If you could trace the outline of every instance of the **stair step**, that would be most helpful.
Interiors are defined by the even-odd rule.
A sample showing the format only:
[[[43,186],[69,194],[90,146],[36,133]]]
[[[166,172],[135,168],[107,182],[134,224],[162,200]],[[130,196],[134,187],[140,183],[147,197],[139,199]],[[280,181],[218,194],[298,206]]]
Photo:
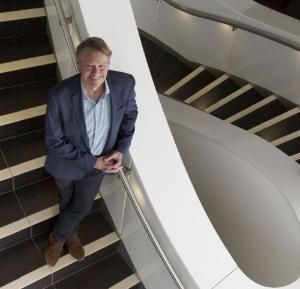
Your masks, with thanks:
[[[4,126],[25,120],[35,117],[43,115],[45,115],[46,109],[46,104],[42,105],[26,109],[12,113],[5,115],[0,116],[0,126]]]
[[[4,12],[11,11],[29,9],[38,8],[43,7],[43,1],[41,0],[28,0],[24,1],[6,0],[1,0],[0,3],[0,12]]]
[[[255,127],[281,114],[286,112],[286,108],[276,99],[275,100],[256,110],[245,116],[234,122],[233,123],[233,124],[251,132],[252,130],[250,129],[253,129],[253,133],[257,132],[256,131]]]
[[[65,252],[58,262],[55,267],[48,267],[45,263],[44,256],[44,251],[46,247],[48,233],[36,237],[32,239],[26,240],[14,246],[1,251],[0,254],[1,258],[0,265],[2,269],[0,273],[0,288],[43,288],[52,285],[52,280],[56,282],[93,263],[97,260],[100,260],[116,252],[119,240],[117,236],[111,229],[108,223],[100,213],[96,212],[87,216],[81,223],[79,233],[86,252],[86,256],[85,260],[78,262]]]
[[[57,82],[56,77],[51,79],[46,79],[39,82],[27,83],[18,86],[6,88],[0,90],[0,116],[3,115],[8,114],[27,109],[41,105],[46,104],[47,100],[48,90],[52,86]]]
[[[16,20],[13,21],[1,22],[0,27],[0,39],[6,38],[23,36],[27,35],[31,35],[42,34],[47,33],[47,19],[44,15],[44,17],[33,18]]]
[[[0,147],[3,151],[4,157],[9,166],[12,167],[25,162],[45,155],[46,148],[44,140],[44,131],[37,131],[39,132],[34,132],[30,134],[19,136],[0,143]]]
[[[166,76],[161,78],[161,80],[157,82],[156,87],[158,92],[163,94],[170,88],[184,78],[185,76],[190,74],[193,70],[191,67],[183,63],[179,62],[178,62],[174,69],[169,71],[170,72],[165,75]]]
[[[267,140],[268,141],[273,141],[279,139],[283,137],[291,134],[299,130],[300,128],[300,112],[283,120],[269,127],[264,129],[257,133],[257,135]]]
[[[215,82],[215,86],[211,85],[210,87],[206,87],[206,91],[203,90],[203,95],[196,100],[191,103],[192,106],[201,110],[203,110],[224,98],[224,96],[228,95],[237,90],[238,86],[230,79],[228,78],[221,82]]]
[[[3,88],[11,87],[27,83],[31,83],[41,81],[47,79],[56,78],[56,62],[52,62],[54,63],[37,65],[33,67],[24,67],[23,69],[11,71],[9,72],[0,72],[0,87]],[[33,61],[32,65],[37,64],[35,63],[37,62]]]
[[[185,85],[198,75],[205,70],[204,66],[199,66],[188,74],[186,75],[181,79],[176,82],[168,89],[164,92],[164,94],[169,96],[173,94],[179,89],[183,86]]]
[[[300,150],[300,137],[298,137],[294,139],[290,141],[289,141],[277,146],[277,148],[281,150],[288,155],[291,156],[298,154]]]
[[[0,214],[1,219],[0,226],[0,249],[2,249],[10,246],[32,236],[36,236],[46,232],[48,233],[53,226],[59,210],[58,206],[57,187],[53,179],[51,178],[45,180],[5,194],[0,196],[0,203],[4,209]],[[94,212],[100,209],[102,201],[99,194],[97,194],[93,207],[90,212]]]
[[[253,88],[251,88],[241,95],[217,109],[212,112],[211,114],[215,116],[224,120],[240,112],[257,103],[262,100],[263,100],[263,97],[258,94]]]
[[[93,288],[102,289],[127,289],[131,288],[136,285],[140,282],[138,278],[133,274],[120,255],[116,253],[112,256],[94,264],[82,270],[76,274],[68,277],[63,280],[54,284],[57,289],[95,289]]]
[[[276,146],[280,145],[294,139],[298,137],[300,137],[300,130],[298,130],[294,132],[283,136],[280,138],[274,139],[272,142],[273,145]]]
[[[203,70],[198,74],[171,94],[169,95],[173,98],[183,101],[187,99],[198,91],[200,90],[215,80],[215,79],[207,70]]]
[[[164,52],[162,53],[161,53],[157,60],[155,65],[151,66],[151,73],[153,80],[155,84],[159,83],[170,71],[174,70],[178,63],[179,62],[178,59],[168,52]]]
[[[46,148],[44,138],[44,131],[38,131],[25,135],[17,136],[17,137],[0,142],[0,148],[3,153],[5,160],[8,165],[10,170],[13,177],[14,187],[16,188],[45,179],[50,177],[44,168],[45,154]]]
[[[0,39],[1,54],[0,57],[0,68],[1,72],[6,72],[5,68],[3,68],[5,63],[13,62],[17,66],[22,68],[18,60],[29,63],[29,62],[33,62],[33,66],[37,61],[47,61],[45,57],[41,60],[35,57],[47,55],[48,61],[46,64],[51,63],[55,61],[54,57],[52,53],[52,48],[49,41],[47,34],[38,34],[36,35],[23,36],[17,37]],[[33,61],[29,60],[34,57]]]
[[[221,107],[227,103],[235,99],[240,96],[253,87],[251,84],[247,84],[242,87],[234,91],[225,97],[214,103],[206,108],[205,107],[205,112],[211,113],[217,109]]]
[[[161,47],[155,43],[150,41],[148,41],[143,43],[143,46],[145,54],[150,70],[151,71],[156,62],[160,55],[163,51]]]

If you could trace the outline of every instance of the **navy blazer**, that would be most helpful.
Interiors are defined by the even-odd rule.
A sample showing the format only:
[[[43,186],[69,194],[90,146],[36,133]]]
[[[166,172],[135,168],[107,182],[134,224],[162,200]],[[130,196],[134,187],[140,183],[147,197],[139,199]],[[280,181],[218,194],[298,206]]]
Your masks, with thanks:
[[[45,135],[46,135],[47,155],[45,165],[46,170],[52,175],[57,178],[72,180],[80,179],[88,172],[92,170],[96,162],[96,157],[91,154],[89,144],[85,123],[81,85],[80,74],[76,75],[64,80],[49,90],[49,94],[46,114]],[[135,123],[137,116],[137,109],[134,89],[135,81],[132,75],[115,71],[109,71],[107,77],[107,82],[110,90],[111,108],[111,120],[110,129],[107,140],[101,155],[107,154],[114,150],[124,153],[128,151],[135,128]]]

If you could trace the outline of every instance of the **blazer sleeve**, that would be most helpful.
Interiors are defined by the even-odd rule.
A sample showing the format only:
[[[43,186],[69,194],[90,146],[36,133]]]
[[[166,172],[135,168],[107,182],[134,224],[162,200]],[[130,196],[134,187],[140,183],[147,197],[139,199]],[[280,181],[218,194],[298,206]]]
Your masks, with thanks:
[[[135,124],[137,117],[138,111],[135,98],[135,89],[134,91],[135,81],[132,75],[132,79],[131,84],[132,86],[129,95],[125,104],[125,112],[121,122],[114,150],[119,152],[126,153],[129,149],[131,142],[135,129]]]
[[[49,154],[53,153],[62,160],[74,166],[79,166],[83,170],[88,172],[88,171],[92,170],[96,162],[96,158],[91,153],[82,151],[77,148],[71,143],[68,140],[64,135],[62,127],[63,127],[63,123],[61,118],[60,113],[59,107],[55,98],[55,93],[54,95],[50,89],[49,93],[46,113],[45,128],[45,139]]]

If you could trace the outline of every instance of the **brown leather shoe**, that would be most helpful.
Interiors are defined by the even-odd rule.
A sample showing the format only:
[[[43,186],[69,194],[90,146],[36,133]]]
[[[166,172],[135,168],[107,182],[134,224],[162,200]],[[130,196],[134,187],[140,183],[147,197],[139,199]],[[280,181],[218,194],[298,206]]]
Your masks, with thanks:
[[[48,239],[48,246],[45,252],[45,257],[47,264],[54,267],[60,257],[62,252],[62,244],[57,240],[52,232],[49,236]]]
[[[77,260],[81,261],[82,260],[85,258],[85,253],[84,248],[81,243],[79,237],[76,235],[72,235],[68,241],[67,244],[68,250],[71,255],[72,256]]]

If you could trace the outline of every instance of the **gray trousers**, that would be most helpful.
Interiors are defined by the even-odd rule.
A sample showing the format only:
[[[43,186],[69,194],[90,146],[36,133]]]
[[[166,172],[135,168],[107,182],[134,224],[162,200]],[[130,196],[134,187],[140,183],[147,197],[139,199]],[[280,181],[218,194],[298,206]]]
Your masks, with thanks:
[[[88,213],[91,209],[93,205],[94,199],[98,191],[104,176],[104,172],[95,169],[82,178],[83,179],[73,181],[61,179],[55,179],[59,189],[59,216],[53,231],[56,238],[63,244],[74,234],[77,234],[79,223]]]

